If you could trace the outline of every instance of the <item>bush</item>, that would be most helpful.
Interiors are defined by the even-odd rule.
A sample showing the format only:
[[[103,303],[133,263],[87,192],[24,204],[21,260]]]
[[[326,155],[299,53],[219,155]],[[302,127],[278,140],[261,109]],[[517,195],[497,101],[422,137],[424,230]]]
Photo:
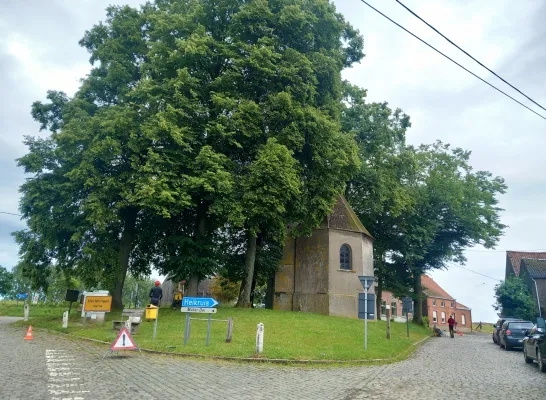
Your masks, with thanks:
[[[429,324],[429,320],[428,316],[424,316],[423,319],[423,325],[428,328],[429,326],[430,328]]]

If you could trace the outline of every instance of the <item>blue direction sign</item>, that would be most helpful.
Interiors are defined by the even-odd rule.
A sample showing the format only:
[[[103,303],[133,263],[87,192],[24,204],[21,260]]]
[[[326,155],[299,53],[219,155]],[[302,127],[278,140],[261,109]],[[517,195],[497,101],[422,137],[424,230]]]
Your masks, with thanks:
[[[17,298],[20,299],[27,299],[28,295],[27,293],[19,293],[18,295],[17,293]]]
[[[181,306],[184,307],[191,307],[208,308],[212,308],[219,304],[215,299],[211,298],[188,297],[184,297]]]

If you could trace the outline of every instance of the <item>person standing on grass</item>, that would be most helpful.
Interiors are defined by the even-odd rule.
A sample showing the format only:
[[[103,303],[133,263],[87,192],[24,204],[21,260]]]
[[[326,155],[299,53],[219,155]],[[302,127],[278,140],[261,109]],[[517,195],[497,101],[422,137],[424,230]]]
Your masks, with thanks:
[[[449,330],[451,339],[452,338],[454,338],[454,334],[455,318],[454,320],[453,316],[452,314],[448,320]]]
[[[162,297],[162,289],[160,286],[160,281],[156,281],[154,286],[150,291],[149,295],[150,299],[150,302],[152,305],[159,306],[159,303]]]

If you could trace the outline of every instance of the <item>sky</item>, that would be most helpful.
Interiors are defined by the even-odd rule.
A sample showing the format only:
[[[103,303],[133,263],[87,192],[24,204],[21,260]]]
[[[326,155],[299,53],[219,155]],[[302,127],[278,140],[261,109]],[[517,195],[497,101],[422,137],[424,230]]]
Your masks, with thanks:
[[[505,178],[509,191],[500,198],[502,222],[510,226],[494,251],[474,247],[466,252],[468,260],[464,267],[454,266],[445,271],[436,271],[430,274],[448,293],[473,310],[473,319],[492,322],[498,317],[492,307],[494,287],[504,276],[506,250],[545,250],[543,228],[546,224],[546,160],[541,149],[546,147],[546,121],[505,97],[441,56],[357,0],[336,0],[337,9],[363,34],[366,56],[360,64],[344,72],[344,78],[367,89],[369,101],[386,101],[394,108],[398,107],[411,116],[412,128],[407,132],[410,144],[431,143],[438,139],[472,152],[471,163],[476,170],[486,170]],[[105,8],[110,4],[140,5],[143,0],[0,0],[0,212],[18,213],[18,189],[25,177],[15,160],[27,151],[21,141],[25,135],[45,135],[29,115],[32,101],[45,100],[46,90],[60,90],[73,94],[90,68],[88,53],[77,44],[86,30],[105,17]],[[542,105],[546,105],[546,38],[546,2],[539,0],[512,1],[504,0],[402,0],[406,5],[472,55]],[[368,2],[405,27],[480,76],[534,109],[538,108],[456,49],[393,0],[368,0]],[[18,249],[9,233],[25,227],[17,216],[0,214],[0,265],[10,268],[16,264]]]

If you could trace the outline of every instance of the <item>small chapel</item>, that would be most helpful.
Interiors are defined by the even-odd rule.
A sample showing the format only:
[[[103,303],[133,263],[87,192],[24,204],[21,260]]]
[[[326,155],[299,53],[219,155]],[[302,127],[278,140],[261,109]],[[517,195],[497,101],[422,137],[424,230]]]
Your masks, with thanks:
[[[319,313],[326,315],[358,318],[358,298],[363,289],[358,277],[362,275],[373,276],[373,238],[358,218],[344,197],[339,196],[332,212],[309,237],[287,238],[280,267],[275,276],[273,299],[273,309]],[[373,285],[369,292],[374,293]]]

